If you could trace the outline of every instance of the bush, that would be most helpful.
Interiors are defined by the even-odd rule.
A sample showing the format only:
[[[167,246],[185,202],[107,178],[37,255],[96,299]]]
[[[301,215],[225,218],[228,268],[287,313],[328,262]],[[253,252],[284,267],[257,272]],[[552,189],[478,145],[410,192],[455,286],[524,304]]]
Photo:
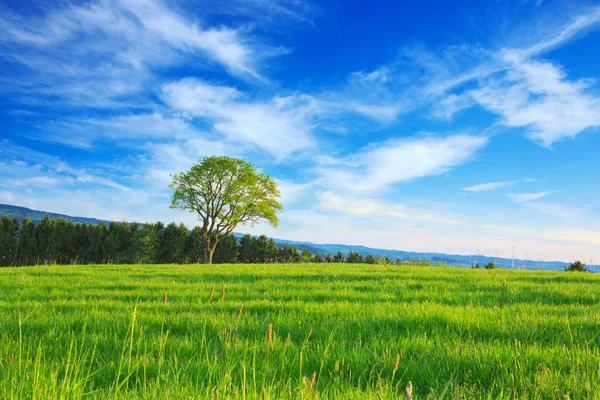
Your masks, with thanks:
[[[587,269],[585,264],[578,260],[564,267],[565,271],[570,272],[589,272],[591,271]]]
[[[485,269],[495,269],[499,267],[495,264],[496,263],[490,262],[485,265]]]
[[[481,265],[480,267],[479,263],[475,263],[477,264],[471,266],[472,269],[481,269]]]

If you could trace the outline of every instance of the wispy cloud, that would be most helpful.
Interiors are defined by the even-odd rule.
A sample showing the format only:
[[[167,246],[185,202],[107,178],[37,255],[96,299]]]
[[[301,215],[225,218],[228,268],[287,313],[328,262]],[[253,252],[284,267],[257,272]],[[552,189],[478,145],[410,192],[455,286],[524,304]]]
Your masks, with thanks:
[[[479,192],[494,191],[506,187],[514,185],[514,181],[504,181],[502,182],[493,182],[475,185],[463,188],[462,191],[473,192]]]
[[[471,91],[466,94],[485,108],[502,116],[501,124],[512,127],[526,127],[530,138],[545,147],[551,147],[553,143],[568,138],[573,138],[579,133],[589,128],[600,126],[600,98],[585,92],[590,83],[583,81],[569,81],[561,69],[549,62],[515,59],[508,53],[504,54],[507,61],[513,58],[510,69],[500,78],[491,77],[478,89]]]
[[[524,128],[527,136],[544,147],[550,148],[554,143],[571,138],[588,129],[600,127],[600,99],[595,88],[595,81],[588,79],[570,79],[566,71],[557,63],[540,59],[544,53],[566,43],[584,32],[600,27],[600,7],[594,7],[561,22],[554,20],[542,27],[535,25],[536,31],[521,31],[517,43],[508,43],[497,49],[466,45],[445,47],[434,51],[429,51],[419,46],[404,50],[398,60],[367,74],[363,73],[355,75],[365,81],[370,80],[371,92],[378,93],[395,88],[396,99],[410,97],[410,102],[404,104],[406,110],[429,106],[434,117],[448,119],[461,110],[478,106],[500,117],[496,125]],[[392,98],[387,105],[398,104]]]
[[[162,90],[164,101],[174,109],[188,114],[193,117],[206,119],[211,122],[214,130],[233,142],[248,143],[269,153],[276,158],[281,159],[292,153],[314,146],[315,141],[312,135],[313,119],[318,112],[315,99],[306,95],[293,95],[282,97],[275,97],[265,101],[252,101],[243,93],[232,87],[212,85],[198,79],[185,79],[180,81],[163,85]]]
[[[320,176],[317,182],[324,187],[331,187],[348,192],[361,193],[369,193],[376,192],[398,182],[404,182],[423,177],[442,174],[459,165],[470,161],[478,151],[482,149],[487,143],[488,139],[484,137],[467,135],[455,135],[446,137],[414,137],[410,139],[398,140],[391,140],[370,146],[335,163],[330,160],[329,165],[317,168],[317,172]]]
[[[527,208],[538,213],[557,218],[564,223],[567,223],[571,226],[575,226],[579,228],[586,228],[597,231],[598,223],[598,219],[591,216],[586,209],[566,204],[534,201],[524,203]]]
[[[50,156],[15,144],[7,140],[2,140],[0,148],[0,158],[4,160],[1,164],[0,175],[0,188],[17,187],[24,187],[28,188],[56,186],[67,187],[79,187],[93,185],[117,189],[121,191],[129,191],[130,188],[116,181],[113,176],[103,176],[96,173],[93,168],[74,167],[57,157]]]
[[[224,69],[232,75],[252,82],[264,82],[268,80],[263,74],[264,60],[286,52],[284,48],[267,46],[251,30],[221,26],[204,26],[197,21],[198,16],[183,15],[159,0],[130,1],[125,0],[117,2],[95,1],[80,5],[59,6],[36,16],[23,16],[0,8],[0,54],[6,63],[0,76],[0,91],[7,93],[16,92],[21,94],[20,101],[26,104],[67,104],[78,107],[116,108],[121,107],[148,107],[153,99],[144,88],[155,83],[155,70],[178,65],[202,69]],[[13,71],[18,71],[19,79],[14,79]]]
[[[555,193],[555,191],[542,191],[544,192],[526,193],[509,193],[507,196],[513,200],[515,202],[520,203],[532,201],[546,196],[550,194]]]
[[[460,222],[460,220],[436,215],[431,212],[408,207],[398,204],[379,200],[374,198],[342,195],[329,191],[318,192],[318,201],[315,207],[316,209],[340,212],[344,214],[372,217],[384,217],[404,220],[427,221],[435,223],[455,224]]]

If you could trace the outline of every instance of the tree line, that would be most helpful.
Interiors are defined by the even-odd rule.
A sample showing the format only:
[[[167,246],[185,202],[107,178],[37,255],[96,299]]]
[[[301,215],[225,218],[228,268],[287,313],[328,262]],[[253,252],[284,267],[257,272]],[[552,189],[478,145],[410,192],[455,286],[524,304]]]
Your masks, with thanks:
[[[116,222],[95,224],[74,222],[63,219],[55,219],[45,216],[38,224],[27,218],[21,221],[4,215],[0,220],[0,266],[18,266],[48,264],[167,264],[201,263],[205,260],[201,226],[190,230],[183,224],[171,223],[167,225],[160,222],[147,224]],[[313,253],[307,247],[300,251],[297,246],[286,244],[278,246],[275,241],[263,235],[256,237],[246,234],[238,240],[233,235],[229,234],[221,237],[214,253],[213,263],[281,263],[312,262],[390,264],[389,258],[375,257],[371,255],[364,256],[357,252],[329,254]]]
[[[202,231],[199,226],[189,230],[185,225],[172,223],[166,225],[161,222],[145,224],[122,222],[100,223],[96,225],[85,223],[77,223],[63,219],[51,219],[48,215],[37,224],[27,217],[22,222],[4,215],[0,220],[0,266],[15,266],[49,264],[147,264],[162,263],[166,264],[201,263],[203,259]],[[299,252],[295,246],[284,246],[278,249],[273,240],[267,240],[266,237],[254,238],[243,237],[240,244],[232,234],[222,236],[214,253],[213,262],[218,263],[257,262],[294,262],[299,260]]]

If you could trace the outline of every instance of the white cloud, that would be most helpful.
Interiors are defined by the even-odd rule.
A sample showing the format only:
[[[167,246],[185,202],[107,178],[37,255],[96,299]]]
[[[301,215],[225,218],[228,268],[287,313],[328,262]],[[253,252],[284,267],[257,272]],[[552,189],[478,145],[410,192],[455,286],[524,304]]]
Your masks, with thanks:
[[[529,25],[529,30],[518,30],[517,47],[509,44],[498,50],[489,50],[467,46],[451,46],[436,53],[416,49],[408,54],[414,64],[426,71],[420,78],[426,83],[420,93],[421,102],[432,102],[432,116],[439,118],[448,119],[461,110],[478,105],[500,117],[499,124],[503,126],[524,128],[528,137],[548,149],[556,142],[574,137],[585,130],[600,127],[600,98],[593,89],[595,81],[582,79],[576,80],[570,79],[560,65],[539,58],[546,52],[567,42],[583,32],[600,27],[600,7],[594,7],[569,19],[563,16],[563,22],[556,20],[545,20],[543,25]],[[403,74],[404,67],[395,72],[396,76]]]
[[[114,59],[138,69],[145,65],[158,65],[169,64],[180,61],[178,54],[194,55],[201,52],[208,60],[221,64],[233,75],[255,79],[263,79],[259,73],[261,59],[266,55],[275,53],[263,47],[257,42],[238,30],[226,27],[202,27],[197,23],[167,8],[165,4],[158,0],[147,0],[139,1],[125,0],[117,2],[93,2],[85,5],[60,8],[36,19],[7,15],[1,20],[0,29],[5,32],[3,40],[36,46],[38,50],[43,47],[52,47],[60,51],[67,45],[73,45],[78,52],[87,51],[93,54],[101,52],[113,55]]]
[[[136,178],[150,185],[159,187],[163,191],[171,181],[171,174],[182,172],[187,170],[195,163],[199,161],[202,157],[216,155],[223,155],[239,157],[244,150],[243,147],[233,145],[220,141],[212,141],[199,137],[186,140],[161,143],[148,143],[144,145],[145,155],[142,160],[143,166],[143,175]]]
[[[532,201],[546,196],[550,194],[556,192],[554,191],[543,191],[545,192],[527,193],[523,193],[519,194],[513,193],[508,193],[510,194],[506,195],[514,201],[519,203]]]
[[[562,71],[550,62],[529,61],[513,62],[511,67],[501,79],[491,78],[478,89],[469,92],[470,96],[485,108],[502,116],[502,123],[507,126],[516,127],[526,127],[530,138],[545,147],[551,147],[553,143],[568,138],[573,138],[579,133],[589,128],[600,126],[600,98],[586,93],[585,89],[589,84],[584,81],[568,81]]]
[[[566,204],[532,201],[525,203],[526,207],[538,213],[557,218],[571,225],[571,226],[586,227],[593,230],[597,230],[598,224],[598,220],[588,214],[585,209],[578,207],[571,206]]]
[[[185,79],[180,81],[163,85],[162,90],[164,101],[176,110],[187,113],[193,117],[205,118],[211,122],[215,131],[225,136],[228,140],[238,143],[248,143],[269,153],[279,160],[293,153],[316,145],[311,133],[315,116],[318,112],[315,99],[306,95],[292,95],[284,97],[275,97],[267,101],[251,101],[234,87],[218,86],[196,79]]]
[[[537,37],[537,42],[521,50],[522,57],[529,57],[545,53],[570,41],[585,31],[596,28],[600,25],[600,7],[596,6],[592,6],[582,11],[565,22],[561,24],[556,24],[557,28],[554,32],[547,34],[546,30],[539,29],[539,33],[546,36]]]
[[[147,141],[175,141],[202,137],[205,133],[193,126],[188,118],[176,115],[167,115],[156,112],[152,113],[129,114],[103,118],[69,118],[56,121],[52,120],[39,125],[39,129],[30,137],[35,139],[60,143],[74,148],[91,149],[100,144],[111,144],[117,141],[122,147],[131,147]]]
[[[484,137],[465,135],[456,135],[445,137],[419,137],[401,140],[393,139],[377,145],[368,147],[355,154],[338,161],[338,165],[326,165],[316,170],[321,176],[317,181],[323,188],[333,188],[353,193],[370,193],[378,191],[396,183],[444,173],[455,167],[471,160],[477,152],[487,144],[488,139]]]
[[[60,182],[56,177],[43,176],[36,176],[32,177],[19,179],[10,178],[4,179],[1,185],[9,187],[12,186],[51,186],[55,185]]]
[[[7,140],[2,140],[0,150],[0,158],[5,160],[0,166],[0,187],[23,187],[27,188],[44,187],[76,187],[84,185],[97,185],[122,191],[127,192],[130,188],[118,182],[115,178],[123,174],[121,170],[111,176],[103,167],[104,176],[99,175],[94,168],[84,167],[74,167],[58,158],[17,145]]]
[[[280,200],[284,207],[291,205],[300,204],[313,194],[311,190],[315,184],[313,182],[301,183],[296,183],[289,180],[283,179],[275,179],[277,185],[280,192]]]
[[[494,191],[498,189],[513,185],[515,183],[512,181],[505,181],[503,182],[493,182],[487,183],[466,187],[462,189],[463,191],[474,192],[479,192]]]
[[[435,215],[430,212],[407,207],[405,206],[372,198],[342,195],[329,191],[324,191],[317,193],[318,202],[315,207],[316,209],[339,212],[343,214],[350,215],[377,217],[383,217],[407,220],[428,221],[438,223],[449,223],[451,224],[460,223],[460,220]]]

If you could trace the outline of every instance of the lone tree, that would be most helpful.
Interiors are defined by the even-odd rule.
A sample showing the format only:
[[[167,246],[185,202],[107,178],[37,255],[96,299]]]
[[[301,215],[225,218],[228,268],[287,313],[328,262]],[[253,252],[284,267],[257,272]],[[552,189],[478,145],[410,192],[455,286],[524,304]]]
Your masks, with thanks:
[[[203,157],[199,164],[194,164],[189,171],[173,175],[173,180],[169,187],[174,190],[170,208],[191,211],[197,213],[202,224],[201,229],[201,238],[203,246],[205,263],[212,264],[213,254],[220,240],[233,232],[237,225],[249,223],[253,225],[260,221],[265,221],[276,227],[278,223],[277,213],[283,209],[278,200],[280,195],[275,182],[268,174],[260,173],[253,164],[243,160],[224,156]]]

